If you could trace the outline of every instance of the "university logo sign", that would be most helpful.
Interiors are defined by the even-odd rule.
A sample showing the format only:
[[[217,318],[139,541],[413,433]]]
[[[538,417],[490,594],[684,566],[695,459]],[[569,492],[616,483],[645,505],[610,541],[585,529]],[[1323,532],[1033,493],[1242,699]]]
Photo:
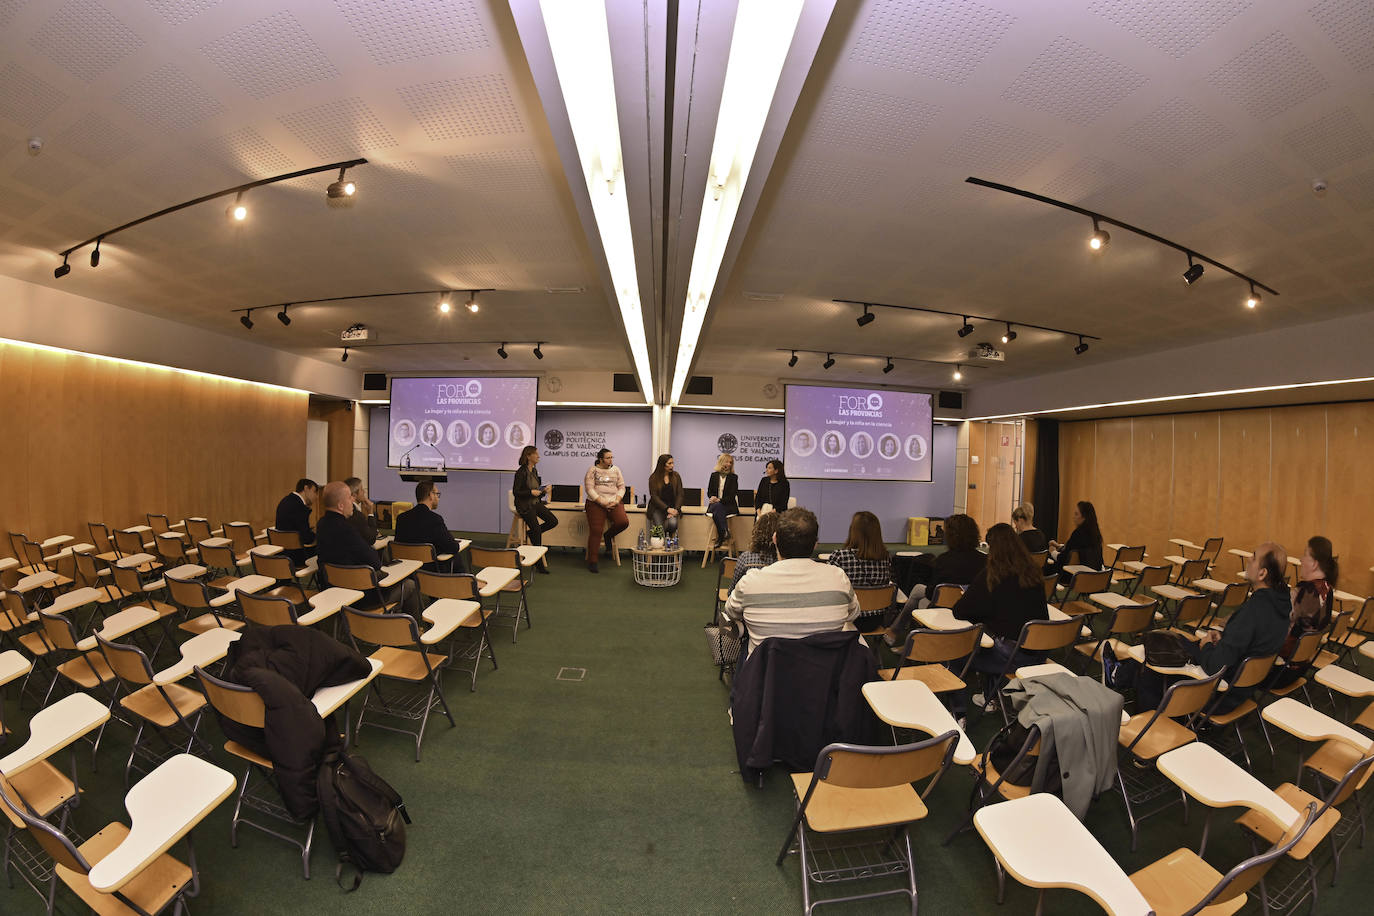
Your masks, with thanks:
[[[561,449],[563,445],[564,439],[563,433],[557,429],[550,429],[545,432],[544,437],[544,443],[546,448],[551,451],[557,451]]]
[[[734,434],[726,432],[720,435],[717,441],[718,449],[720,453],[729,454],[733,455],[738,446],[738,439]]]

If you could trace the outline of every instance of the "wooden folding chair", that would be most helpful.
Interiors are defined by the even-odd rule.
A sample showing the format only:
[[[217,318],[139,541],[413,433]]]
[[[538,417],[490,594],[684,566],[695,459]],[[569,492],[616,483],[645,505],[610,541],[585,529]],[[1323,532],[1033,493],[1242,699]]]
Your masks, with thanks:
[[[456,640],[450,641],[449,664],[456,656],[472,660],[470,691],[475,691],[478,669],[483,652],[490,658],[494,671],[498,667],[486,620],[494,611],[482,606],[475,575],[459,573],[442,573],[419,570],[416,575],[421,597],[434,600],[423,616],[429,617],[441,602],[473,602],[478,606],[461,620],[460,628],[473,632],[475,637],[460,655],[455,655]]]
[[[1205,711],[1201,720],[1217,728],[1233,727],[1236,740],[1244,758],[1247,771],[1252,769],[1252,762],[1240,726],[1242,720],[1258,711],[1258,703],[1252,698],[1247,698],[1228,711],[1220,713]],[[1265,656],[1254,656],[1244,659],[1237,667],[1234,675],[1228,679],[1228,690],[1245,689],[1257,687],[1273,672],[1277,656],[1272,654]],[[1271,750],[1271,764],[1274,757]],[[1224,695],[1219,689],[1218,696]]]
[[[202,694],[176,683],[162,685],[155,682],[155,674],[147,656],[136,646],[107,640],[97,635],[100,650],[109,668],[128,690],[119,700],[119,705],[136,719],[137,725],[124,775],[126,788],[133,772],[149,772],[178,753],[189,753],[197,746],[209,752],[210,746],[198,737],[197,731],[206,700]],[[136,761],[147,761],[148,767],[139,770]]]
[[[802,876],[804,909],[808,916],[818,904],[900,895],[909,897],[914,913],[917,894],[914,859],[908,829],[927,815],[925,801],[951,764],[958,739],[956,730],[918,742],[894,747],[873,747],[835,743],[821,749],[813,772],[792,774],[798,809],[775,863],[781,867],[796,836]],[[852,881],[865,881],[881,875],[906,875],[906,886],[813,902],[811,886]],[[911,784],[929,780],[919,795]]]
[[[884,586],[855,588],[854,592],[858,600],[860,608],[855,624],[861,635],[881,638],[885,630],[885,615],[895,602],[896,585],[889,584]]]
[[[934,594],[930,603],[931,607],[952,609],[964,594],[964,586],[947,583],[935,585]]]
[[[1103,646],[1110,641],[1114,647],[1137,639],[1153,625],[1158,603],[1152,600],[1134,605],[1122,605],[1113,610],[1108,626],[1101,636],[1090,636],[1075,643],[1074,650],[1085,657],[1085,671],[1094,662],[1101,662]],[[1105,684],[1105,668],[1102,676]]]
[[[288,553],[284,552],[268,555],[255,552],[250,553],[253,569],[256,574],[265,576],[274,580],[276,584],[271,588],[259,593],[266,596],[283,597],[293,602],[300,609],[309,607],[309,598],[318,592],[313,589],[307,589],[303,583],[313,575],[313,570],[306,568],[298,568],[292,561]]]
[[[733,582],[737,567],[737,557],[723,557],[718,567],[718,572],[715,593],[716,597],[713,614],[711,618],[712,623],[718,619],[731,589],[729,584]]]
[[[88,526],[91,541],[94,546],[97,558],[106,562],[112,562],[117,559],[119,555],[115,544],[112,540],[108,528],[103,524],[89,521]]]
[[[512,627],[512,643],[515,644],[520,621],[524,620],[527,630],[531,626],[526,585],[517,549],[499,549],[480,547],[473,545],[470,549],[470,559],[474,569],[478,570],[490,567],[515,569],[520,573],[496,594],[496,617],[505,617],[509,619]],[[506,594],[518,595],[516,606],[510,614],[502,614],[501,596]]]
[[[1089,600],[1082,600],[1093,594],[1106,591],[1110,588],[1112,574],[1110,570],[1074,573],[1060,603],[1060,610],[1073,617],[1094,616],[1100,613],[1103,609]]]
[[[196,635],[218,627],[236,630],[243,628],[245,622],[232,612],[237,598],[237,592],[226,592],[212,597],[209,586],[201,580],[185,580],[169,575],[165,577],[171,599],[184,615],[178,627],[185,632]]]
[[[908,634],[905,644],[898,653],[896,668],[880,668],[877,675],[884,680],[919,680],[938,693],[964,689],[966,676],[974,654],[979,647],[983,633],[982,624],[974,624],[957,630],[914,629]],[[957,674],[943,663],[961,662]]]
[[[1076,616],[1060,620],[1031,620],[1024,624],[1016,645],[999,675],[994,679],[988,679],[985,688],[984,697],[994,697],[1005,724],[1011,720],[1002,690],[1014,669],[1026,663],[1017,657],[1024,652],[1034,653],[1043,655],[1053,651],[1070,647],[1079,637],[1081,622]]]
[[[374,727],[412,736],[415,743],[415,760],[419,762],[422,740],[430,713],[436,706],[442,709],[452,728],[456,725],[442,692],[440,674],[447,659],[443,654],[430,653],[422,641],[415,618],[402,614],[376,614],[345,607],[344,611],[353,645],[361,653],[360,643],[377,647],[369,657],[382,663],[379,678],[408,685],[412,690],[389,699],[375,680],[364,702],[355,727],[355,735],[359,735],[369,709],[388,717],[419,722],[414,730],[371,722]]]

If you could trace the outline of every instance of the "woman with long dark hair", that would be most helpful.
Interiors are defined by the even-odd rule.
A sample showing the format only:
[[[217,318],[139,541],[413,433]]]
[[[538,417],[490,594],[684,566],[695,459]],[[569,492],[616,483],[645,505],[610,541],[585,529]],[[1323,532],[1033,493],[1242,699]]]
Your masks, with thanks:
[[[659,455],[654,471],[648,480],[648,505],[646,511],[646,518],[650,528],[661,525],[669,535],[678,530],[683,502],[683,488],[681,478],[674,468],[674,457],[670,454]]]
[[[559,522],[552,512],[543,504],[542,498],[551,490],[551,486],[543,485],[536,470],[540,457],[537,447],[528,445],[523,448],[519,457],[519,466],[515,474],[512,490],[516,514],[525,522],[530,543],[536,546],[542,545],[542,534],[558,526]],[[535,565],[541,574],[549,571],[545,562]]]
[[[1309,538],[1298,572],[1298,584],[1291,592],[1292,608],[1290,616],[1290,631],[1279,655],[1285,660],[1291,657],[1303,635],[1324,630],[1330,625],[1334,606],[1334,592],[1337,586],[1339,567],[1330,540],[1323,536],[1314,536]],[[1286,664],[1271,676],[1271,686],[1285,686],[1303,675],[1309,666],[1305,664]]]
[[[777,560],[777,553],[773,538],[777,530],[780,513],[772,512],[759,517],[755,523],[749,548],[741,552],[736,561],[735,573],[730,586],[731,591],[749,570],[767,567]]]
[[[765,506],[779,512],[789,509],[790,493],[790,484],[785,474],[783,461],[779,459],[767,461],[765,474],[760,480],[754,496],[754,505],[761,515]]]
[[[1103,540],[1094,505],[1088,501],[1078,501],[1073,509],[1072,520],[1075,526],[1067,542],[1061,544],[1051,540],[1050,547],[1054,557],[1045,567],[1046,574],[1059,574],[1060,580],[1066,582],[1071,578],[1071,574],[1064,572],[1063,567],[1071,564],[1071,557],[1076,551],[1078,564],[1101,570],[1103,563]]]
[[[928,590],[933,598],[934,586],[945,584],[965,586],[970,585],[986,565],[987,557],[979,551],[980,532],[976,521],[966,514],[956,513],[945,520],[946,551],[935,558],[931,575],[931,590],[923,584],[915,585],[897,618],[884,634],[884,641],[891,647],[902,645],[915,610],[929,606]]]
[[[892,582],[892,560],[884,542],[879,520],[873,512],[859,511],[852,518],[847,539],[843,546],[831,554],[828,563],[842,569],[849,578],[852,587],[857,588],[884,586]]]

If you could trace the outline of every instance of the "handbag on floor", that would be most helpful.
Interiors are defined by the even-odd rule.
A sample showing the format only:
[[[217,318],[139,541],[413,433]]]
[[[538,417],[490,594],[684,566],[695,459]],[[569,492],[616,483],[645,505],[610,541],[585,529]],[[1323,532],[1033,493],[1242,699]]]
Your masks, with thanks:
[[[363,871],[391,873],[402,863],[406,845],[405,825],[411,822],[399,793],[372,770],[362,757],[344,752],[329,752],[319,768],[317,782],[321,814],[339,859],[335,881],[344,888],[342,875],[345,864],[352,866],[357,872],[348,893],[360,886]]]
[[[741,640],[737,630],[733,624],[727,622],[723,625],[711,624],[704,625],[704,631],[711,653],[713,665],[719,668],[731,667],[737,662],[740,652]]]

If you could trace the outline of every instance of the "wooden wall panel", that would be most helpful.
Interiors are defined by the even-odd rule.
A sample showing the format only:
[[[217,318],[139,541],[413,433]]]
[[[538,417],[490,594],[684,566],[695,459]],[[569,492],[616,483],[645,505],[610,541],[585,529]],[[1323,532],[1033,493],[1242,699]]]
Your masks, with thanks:
[[[1374,472],[1371,468],[1371,458],[1374,454],[1374,401],[1328,405],[1327,410],[1328,471],[1326,479],[1326,529],[1323,533],[1332,540],[1334,549],[1340,558],[1341,571],[1340,588],[1361,595],[1374,594],[1374,574],[1369,571],[1374,562]]]
[[[1323,404],[1271,410],[1272,462],[1269,537],[1299,554],[1308,538],[1325,530],[1326,473],[1327,469],[1326,409]]]
[[[1268,410],[1224,411],[1220,417],[1220,475],[1218,533],[1225,538],[1227,547],[1241,546],[1247,549],[1268,538],[1270,529],[1270,491],[1271,439],[1270,414]]]
[[[970,423],[969,428],[969,457],[967,503],[965,511],[971,518],[978,519],[982,516],[986,469],[989,463],[987,447],[988,424],[983,423]],[[974,457],[978,459],[978,465],[972,464]]]
[[[1129,532],[1131,544],[1144,542],[1152,558],[1165,556],[1170,533],[1173,461],[1173,418],[1168,416],[1134,418],[1132,422],[1132,473],[1130,481],[1130,513],[1123,519],[1118,519],[1111,527],[1120,532]],[[1103,535],[1108,542],[1120,542],[1108,533],[1108,528]]]
[[[174,518],[197,514],[219,521],[241,519],[260,525],[270,521],[276,501],[289,489],[304,468],[307,395],[267,387],[0,343],[0,391],[5,433],[0,439],[0,471],[6,483],[0,502],[0,529],[21,531],[40,539],[64,532],[88,540],[87,521],[101,521],[113,527],[142,523],[147,512],[163,512]]]
[[[1095,422],[1076,422],[1060,424],[1060,499],[1058,532],[1045,532],[1060,541],[1066,541],[1072,530],[1072,508],[1074,503],[1082,497],[1075,494],[1095,492],[1094,470],[1095,466],[1096,444],[1095,434],[1096,426]]]
[[[1032,419],[1024,421],[1023,438],[1023,457],[1022,490],[1016,502],[1033,501],[1034,483],[1039,462],[1038,457],[1038,422]]]
[[[1218,533],[1219,463],[1220,415],[1215,412],[1179,415],[1174,417],[1172,493],[1171,502],[1170,537],[1181,537],[1200,543]]]
[[[1127,521],[1131,516],[1130,498],[1132,467],[1132,419],[1127,418],[1097,421],[1094,484],[1092,488],[1074,495],[1074,500],[1086,500],[1094,503],[1104,538],[1108,542],[1120,542],[1128,530]],[[1061,521],[1061,527],[1071,523],[1071,514]]]

